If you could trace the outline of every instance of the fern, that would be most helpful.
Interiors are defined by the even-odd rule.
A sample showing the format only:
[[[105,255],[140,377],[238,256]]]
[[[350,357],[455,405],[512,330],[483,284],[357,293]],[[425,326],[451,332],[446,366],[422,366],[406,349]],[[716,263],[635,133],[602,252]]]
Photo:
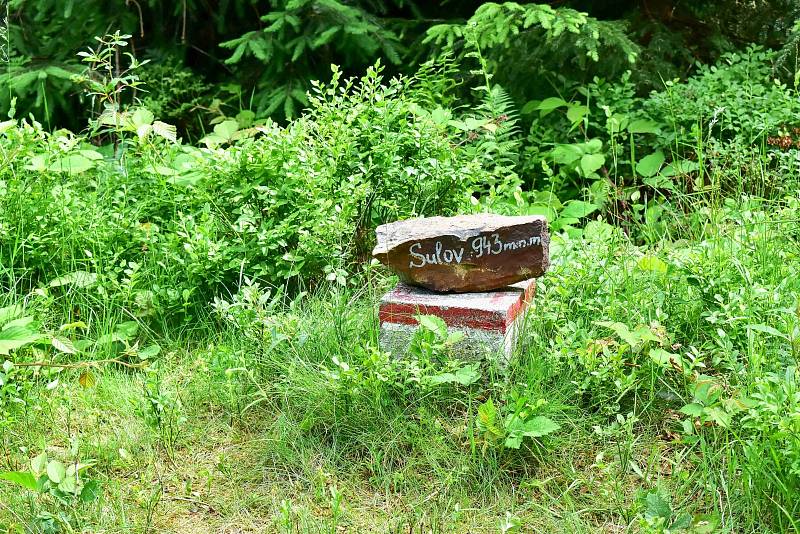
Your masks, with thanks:
[[[456,60],[449,54],[444,54],[439,57],[427,61],[422,64],[412,79],[412,98],[424,108],[433,109],[440,107],[444,109],[454,107],[457,96],[455,92],[460,85],[459,74],[459,66]]]
[[[488,121],[483,128],[486,132],[476,144],[477,152],[482,160],[489,164],[487,168],[495,168],[495,175],[515,172],[519,164],[519,156],[523,140],[521,135],[520,120],[517,107],[508,92],[499,85],[493,85],[489,87],[482,87],[478,89],[484,93],[476,109],[478,117]]]

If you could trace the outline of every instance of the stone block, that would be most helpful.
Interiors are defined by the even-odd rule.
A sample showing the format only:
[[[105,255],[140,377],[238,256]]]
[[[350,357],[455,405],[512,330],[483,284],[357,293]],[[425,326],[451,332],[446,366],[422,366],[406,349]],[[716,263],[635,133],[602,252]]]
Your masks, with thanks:
[[[542,276],[549,266],[549,235],[547,221],[543,216],[505,216],[490,214],[476,214],[451,217],[436,217],[409,219],[381,225],[376,230],[377,244],[373,251],[373,256],[388,266],[406,282],[440,292],[471,292],[497,290],[522,281]]]
[[[404,355],[418,326],[415,315],[432,315],[442,318],[450,330],[463,332],[465,337],[454,346],[456,356],[465,360],[479,359],[491,354],[499,354],[508,362],[516,348],[519,330],[535,292],[535,278],[493,291],[469,293],[439,293],[404,283],[400,283],[382,298],[379,309],[381,350],[389,351],[398,356]]]

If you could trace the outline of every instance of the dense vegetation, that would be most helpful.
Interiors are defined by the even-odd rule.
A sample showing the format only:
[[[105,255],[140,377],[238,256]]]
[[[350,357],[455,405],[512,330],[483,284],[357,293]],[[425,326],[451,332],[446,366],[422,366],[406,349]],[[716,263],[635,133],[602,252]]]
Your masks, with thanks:
[[[206,2],[10,0],[3,5],[0,61],[0,530],[11,532],[489,531],[798,532],[800,525],[800,76],[795,59],[800,30],[795,2],[599,2],[519,3],[296,0]],[[506,367],[492,355],[477,364],[452,359],[452,337],[433,319],[423,319],[407,358],[398,359],[378,348],[375,304],[396,279],[368,258],[377,224],[413,216],[481,212],[546,215],[550,223],[552,269],[541,279],[519,352]]]

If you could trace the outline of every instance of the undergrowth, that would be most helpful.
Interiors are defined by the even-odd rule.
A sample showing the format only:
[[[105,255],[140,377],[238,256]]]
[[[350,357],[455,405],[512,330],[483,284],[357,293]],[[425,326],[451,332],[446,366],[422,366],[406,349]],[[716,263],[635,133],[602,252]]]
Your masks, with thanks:
[[[182,143],[171,128],[142,107],[106,107],[86,135],[47,130],[30,118],[0,122],[0,443],[0,525],[10,532],[137,531],[499,531],[797,532],[800,513],[800,271],[793,89],[768,79],[769,52],[755,49],[646,98],[635,97],[626,78],[612,85],[599,79],[571,94],[531,103],[520,111],[484,67],[480,106],[460,110],[432,93],[451,87],[438,74],[450,72],[446,61],[409,80],[384,81],[377,66],[362,79],[317,84],[305,115],[284,127],[245,112],[219,120],[197,147]],[[463,363],[452,356],[459,339],[433,318],[424,316],[405,359],[380,350],[375,304],[396,279],[368,260],[374,226],[394,219],[466,211],[548,215],[552,232],[551,269],[539,282],[518,352],[507,366],[493,359]],[[708,89],[731,99],[717,112],[698,99],[684,114],[672,104]],[[479,47],[468,55],[486,67]],[[758,113],[731,111],[757,103]],[[768,104],[788,103],[779,114]]]

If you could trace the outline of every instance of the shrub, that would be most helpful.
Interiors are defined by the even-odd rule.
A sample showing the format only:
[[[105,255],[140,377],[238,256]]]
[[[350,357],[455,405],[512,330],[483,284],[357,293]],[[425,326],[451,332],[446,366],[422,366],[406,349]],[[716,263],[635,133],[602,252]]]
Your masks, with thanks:
[[[143,127],[124,126],[112,135],[117,145],[96,149],[81,136],[62,131],[50,134],[26,121],[5,123],[0,139],[1,155],[10,165],[1,174],[0,213],[6,215],[0,228],[0,262],[31,287],[76,270],[96,273],[103,294],[129,305],[135,314],[183,311],[239,283],[243,276],[295,287],[316,282],[333,269],[347,268],[368,252],[375,224],[410,216],[454,213],[464,204],[470,187],[487,179],[475,157],[456,147],[446,129],[418,110],[411,81],[394,80],[384,85],[377,66],[360,81],[340,82],[337,70],[331,84],[317,84],[307,115],[285,127],[270,122],[258,127],[244,127],[234,120],[222,121],[206,139],[207,148],[192,148],[170,140],[168,128],[145,111],[135,110],[121,116]]]

